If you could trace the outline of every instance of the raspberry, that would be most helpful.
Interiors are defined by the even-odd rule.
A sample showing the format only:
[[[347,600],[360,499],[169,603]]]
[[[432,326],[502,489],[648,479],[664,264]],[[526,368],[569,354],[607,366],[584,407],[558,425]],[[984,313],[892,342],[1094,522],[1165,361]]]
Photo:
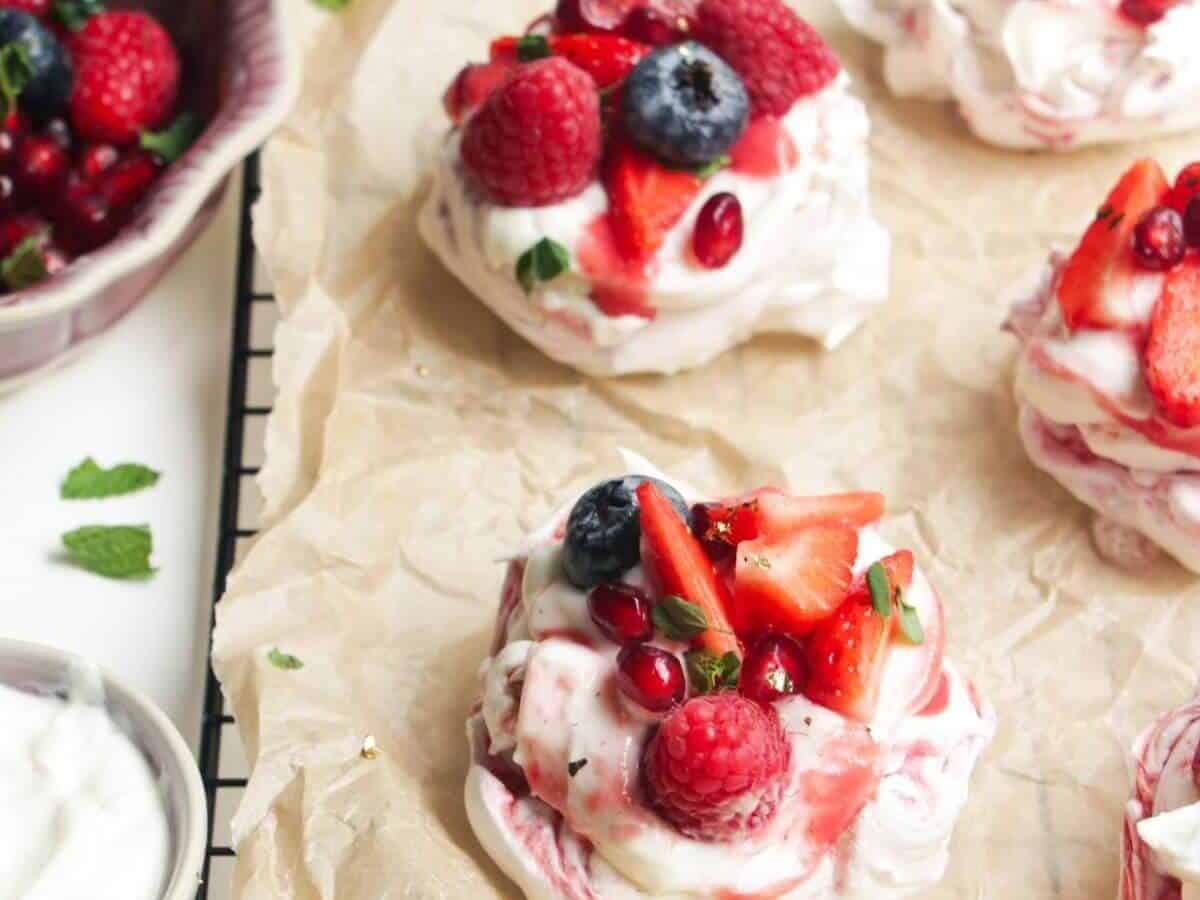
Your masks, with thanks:
[[[649,799],[661,815],[688,837],[710,841],[734,840],[765,825],[772,818],[781,796],[790,759],[790,743],[775,712],[736,693],[727,692],[694,697],[665,720],[648,744],[643,761]]]
[[[509,206],[540,206],[556,203],[580,193],[592,179],[601,151],[601,129],[599,99],[593,80],[587,73],[561,58],[553,57],[520,66],[466,123],[460,152],[465,166],[483,192],[496,203]]]
[[[695,38],[715,51],[740,74],[750,96],[753,113],[783,116],[795,101],[823,89],[841,71],[838,60],[823,38],[781,0],[704,0],[698,11]]]

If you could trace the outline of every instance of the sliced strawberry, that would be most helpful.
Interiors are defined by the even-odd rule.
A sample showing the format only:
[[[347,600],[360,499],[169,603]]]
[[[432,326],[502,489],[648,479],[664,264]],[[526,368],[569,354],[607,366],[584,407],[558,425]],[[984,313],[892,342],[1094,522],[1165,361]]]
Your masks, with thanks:
[[[1138,321],[1138,311],[1134,302],[1133,280],[1139,275],[1131,250],[1133,231],[1144,213],[1163,202],[1168,191],[1168,184],[1159,163],[1149,159],[1141,159],[1126,172],[1112,192],[1063,269],[1057,293],[1064,320],[1069,328],[1107,328],[1131,325]]]
[[[1148,384],[1164,417],[1180,427],[1187,428],[1200,425],[1200,257],[1189,255],[1177,267],[1167,274],[1162,295],[1157,304],[1151,323],[1144,364]]]
[[[599,33],[539,36],[533,35],[522,37],[502,37],[493,41],[490,48],[490,56],[493,61],[513,65],[522,60],[522,48],[534,58],[547,55],[561,56],[591,75],[598,88],[606,89],[622,81],[629,72],[651,49],[647,45],[615,35]]]
[[[728,613],[731,603],[727,587],[717,575],[710,560],[672,505],[651,481],[644,481],[637,489],[642,535],[642,560],[647,570],[660,584],[664,593],[675,594],[700,607],[705,613],[710,628],[696,638],[698,645],[719,655],[731,652],[741,656],[739,645],[731,627]]]
[[[702,188],[703,182],[699,176],[685,169],[669,168],[623,139],[615,138],[610,147],[604,173],[604,179],[610,207],[610,219],[617,250],[629,261],[642,262],[650,259],[663,244],[671,228],[677,224]]]
[[[803,692],[813,701],[853,719],[868,722],[874,717],[878,704],[882,676],[898,618],[894,612],[885,619],[875,610],[865,579],[860,576],[849,595],[831,617],[817,625],[804,644],[810,675]],[[882,561],[889,575],[894,601],[896,590],[911,585],[914,559],[909,551],[901,551]]]
[[[734,593],[747,625],[764,630],[774,629],[796,636],[806,634],[818,622],[832,614],[844,599],[852,581],[852,570],[858,550],[858,531],[846,525],[821,525],[779,537],[764,536],[738,545]]]
[[[816,525],[844,524],[858,528],[876,523],[882,516],[885,506],[884,495],[871,492],[848,493],[816,497],[794,497],[787,494],[763,491],[757,498],[757,518],[761,531],[768,535],[783,535]]]
[[[1183,215],[1189,202],[1200,190],[1200,162],[1193,162],[1182,169],[1178,175],[1165,203]]]
[[[462,69],[443,95],[443,106],[450,119],[456,124],[461,124],[471,113],[485,102],[491,95],[508,77],[513,67],[511,64],[496,61],[484,64],[469,64]]]

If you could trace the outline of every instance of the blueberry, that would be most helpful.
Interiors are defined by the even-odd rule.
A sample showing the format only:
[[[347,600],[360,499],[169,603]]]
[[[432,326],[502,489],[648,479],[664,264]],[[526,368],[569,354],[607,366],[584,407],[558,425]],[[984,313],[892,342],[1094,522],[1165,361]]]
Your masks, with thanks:
[[[4,7],[0,12],[0,50],[18,41],[23,47],[30,71],[29,78],[20,94],[20,105],[33,118],[43,121],[61,112],[65,107],[72,91],[73,73],[69,57],[58,38],[28,13]],[[9,80],[10,73],[1,73],[0,77]]]
[[[688,166],[699,166],[718,158],[734,144],[746,125],[750,104],[744,85],[734,70],[713,52],[694,41],[658,49],[643,58],[627,76],[622,97],[623,119],[627,130],[635,141],[667,162]]]
[[[688,521],[688,510],[685,501],[675,489],[659,480],[642,476],[633,475],[596,484],[582,495],[571,511],[567,522],[563,552],[563,567],[570,582],[583,590],[600,583],[617,580],[639,562],[641,533],[636,490],[643,481],[653,481],[677,510],[684,521]]]

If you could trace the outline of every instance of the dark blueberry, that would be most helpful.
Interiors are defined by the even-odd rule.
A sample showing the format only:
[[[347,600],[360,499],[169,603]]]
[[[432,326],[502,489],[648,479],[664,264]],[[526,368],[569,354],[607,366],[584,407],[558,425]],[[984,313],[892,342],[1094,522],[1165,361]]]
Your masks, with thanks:
[[[713,52],[694,41],[661,48],[647,55],[627,76],[622,97],[623,120],[633,139],[665,161],[686,166],[699,166],[718,158],[733,145],[745,127],[749,112],[749,99],[743,83],[734,70]]]
[[[69,57],[58,38],[28,13],[4,7],[0,12],[0,52],[9,45],[19,42],[23,46],[30,70],[29,79],[20,93],[20,106],[41,122],[63,112],[71,93],[73,84],[73,73]],[[6,80],[14,73],[5,73]],[[6,66],[16,68],[9,61]]]
[[[677,510],[684,521],[688,521],[688,510],[685,502],[676,490],[659,480],[633,475],[600,483],[583,494],[572,509],[567,522],[563,551],[563,566],[568,579],[579,588],[586,589],[603,582],[616,581],[639,562],[641,534],[636,489],[643,481],[653,481]]]

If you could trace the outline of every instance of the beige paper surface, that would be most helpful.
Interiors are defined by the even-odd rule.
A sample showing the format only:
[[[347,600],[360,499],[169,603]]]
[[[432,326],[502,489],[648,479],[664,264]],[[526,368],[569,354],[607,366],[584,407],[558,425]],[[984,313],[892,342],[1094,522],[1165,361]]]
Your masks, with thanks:
[[[628,447],[715,495],[773,482],[801,491],[872,488],[888,493],[887,538],[914,548],[947,602],[949,651],[997,705],[1000,733],[977,773],[939,898],[1103,898],[1115,894],[1120,813],[1129,786],[1126,748],[1145,723],[1190,694],[1200,650],[1200,583],[1168,560],[1139,577],[1124,576],[1096,559],[1087,536],[1088,513],[1025,460],[1016,436],[1010,382],[1016,342],[1000,330],[1010,283],[1040,263],[1053,242],[1072,242],[1118,173],[1136,153],[1152,151],[1177,167],[1196,140],[1051,157],[1000,152],[975,144],[948,107],[896,101],[882,91],[876,50],[849,32],[824,2],[804,7],[835,44],[872,112],[874,199],[895,240],[893,299],[861,332],[833,354],[795,338],[762,338],[704,369],[669,379],[588,380],[549,362],[507,330],[423,249],[414,228],[427,162],[444,126],[438,95],[463,61],[540,12],[538,0],[356,0],[338,17],[293,0],[290,11],[305,54],[306,83],[299,108],[267,151],[256,235],[277,286],[282,310],[275,363],[280,392],[262,480],[273,524],[238,570],[220,610],[214,660],[256,766],[235,824],[240,898],[481,898],[514,896],[514,889],[484,857],[467,827],[460,794],[467,758],[463,726],[490,631],[507,552],[560,501],[620,467],[615,448]],[[305,661],[300,671],[275,670],[265,656],[275,645]],[[366,734],[382,749],[373,761],[359,755]]]

